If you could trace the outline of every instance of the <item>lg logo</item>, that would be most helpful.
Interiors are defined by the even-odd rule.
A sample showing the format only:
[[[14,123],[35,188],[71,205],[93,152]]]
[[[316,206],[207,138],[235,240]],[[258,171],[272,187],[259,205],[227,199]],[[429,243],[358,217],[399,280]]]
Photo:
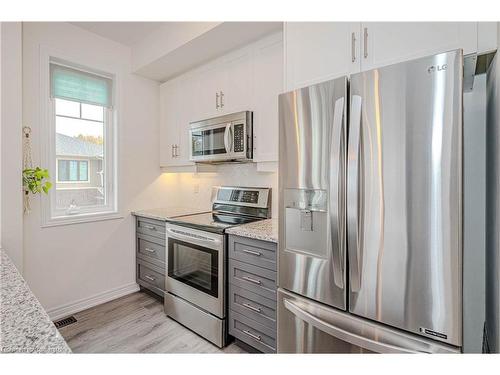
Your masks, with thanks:
[[[436,72],[443,71],[447,69],[447,64],[441,64],[443,65],[430,66],[427,71],[428,71],[429,74]]]

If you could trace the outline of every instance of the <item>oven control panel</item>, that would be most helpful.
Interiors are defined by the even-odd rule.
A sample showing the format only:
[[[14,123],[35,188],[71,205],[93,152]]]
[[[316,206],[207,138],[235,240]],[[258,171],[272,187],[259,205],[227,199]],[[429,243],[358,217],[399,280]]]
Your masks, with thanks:
[[[269,206],[270,192],[270,188],[252,188],[230,187],[218,187],[216,196],[215,203],[222,204],[238,205],[252,207],[258,207],[265,208]]]
[[[229,200],[233,202],[251,203],[256,204],[258,201],[259,193],[258,191],[238,190],[233,190],[232,192]]]

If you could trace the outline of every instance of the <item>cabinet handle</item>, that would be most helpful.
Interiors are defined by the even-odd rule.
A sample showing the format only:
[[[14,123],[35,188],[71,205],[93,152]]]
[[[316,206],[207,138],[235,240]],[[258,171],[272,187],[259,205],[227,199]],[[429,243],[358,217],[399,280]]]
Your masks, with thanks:
[[[220,93],[216,92],[216,109],[219,109],[219,94]]]
[[[260,252],[244,249],[242,251],[249,254],[256,256],[260,256],[263,254]]]
[[[220,92],[220,107],[222,108],[224,107],[223,96],[224,98],[224,94],[221,90]]]
[[[174,148],[175,152],[174,150],[174,155],[175,157],[179,157],[178,150],[179,146],[177,145],[175,145]]]
[[[356,60],[356,50],[355,52],[356,39],[355,32],[352,32],[351,37],[351,50],[352,62],[354,63]]]
[[[260,285],[262,284],[261,280],[254,279],[246,276],[241,277],[245,280],[255,284]]]
[[[171,148],[171,157],[174,158],[175,156],[174,150],[174,146],[172,143]]]
[[[366,28],[364,28],[364,58],[366,59],[368,56],[368,50],[367,46],[368,40],[368,29]]]
[[[256,335],[247,330],[243,330],[244,333],[249,336],[256,340],[261,341],[262,339],[260,335]]]
[[[157,229],[153,226],[149,225],[143,225],[144,228],[151,230],[155,230]]]
[[[247,308],[251,310],[256,312],[261,313],[261,308],[258,308],[251,305],[247,303],[243,303],[242,305]]]
[[[151,253],[155,253],[157,251],[153,249],[151,249],[146,247],[145,249],[144,247],[144,250]]]
[[[148,275],[143,276],[148,280],[153,281],[157,280],[155,278]]]

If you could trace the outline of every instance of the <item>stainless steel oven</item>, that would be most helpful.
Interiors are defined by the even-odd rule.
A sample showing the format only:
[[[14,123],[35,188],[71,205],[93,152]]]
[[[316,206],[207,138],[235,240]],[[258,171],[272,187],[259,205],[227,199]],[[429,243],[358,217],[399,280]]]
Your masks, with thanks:
[[[167,291],[190,302],[221,319],[225,317],[225,275],[224,268],[225,252],[224,235],[194,229],[175,225],[167,224],[167,254],[168,258],[167,265]]]
[[[190,160],[197,162],[206,162],[251,161],[253,156],[253,139],[252,112],[248,111],[244,111],[201,121],[191,123],[189,132],[191,141]]]
[[[212,199],[212,212],[187,215],[169,219],[166,226],[167,258],[166,292],[164,296],[165,311],[167,315],[220,347],[226,346],[227,338],[226,296],[227,268],[226,229],[238,225],[240,225],[271,217],[271,188],[216,187]]]

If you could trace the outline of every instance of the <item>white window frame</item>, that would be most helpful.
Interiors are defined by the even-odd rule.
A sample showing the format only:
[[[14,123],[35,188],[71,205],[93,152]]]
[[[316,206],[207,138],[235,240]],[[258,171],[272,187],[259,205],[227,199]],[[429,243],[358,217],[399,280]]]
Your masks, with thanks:
[[[41,134],[40,138],[41,152],[41,165],[49,169],[53,186],[47,195],[41,194],[41,201],[42,227],[72,224],[112,219],[123,218],[118,209],[118,191],[117,187],[118,175],[117,118],[119,97],[118,93],[119,81],[117,73],[108,73],[105,68],[86,63],[83,59],[76,58],[44,46],[40,46],[40,104]],[[56,208],[56,192],[57,170],[55,140],[56,129],[55,120],[55,99],[50,96],[50,62],[53,62],[113,79],[113,95],[115,103],[112,108],[104,108],[104,154],[103,169],[105,178],[104,182],[106,205],[80,207],[75,211]]]
[[[73,158],[70,156],[64,157],[56,157],[56,164],[55,168],[56,172],[56,183],[64,185],[65,184],[89,184],[90,182],[91,166],[90,159],[86,158]],[[59,180],[59,162],[62,161],[70,161],[87,162],[87,180],[81,180],[73,181],[69,180],[67,181],[63,181]]]

